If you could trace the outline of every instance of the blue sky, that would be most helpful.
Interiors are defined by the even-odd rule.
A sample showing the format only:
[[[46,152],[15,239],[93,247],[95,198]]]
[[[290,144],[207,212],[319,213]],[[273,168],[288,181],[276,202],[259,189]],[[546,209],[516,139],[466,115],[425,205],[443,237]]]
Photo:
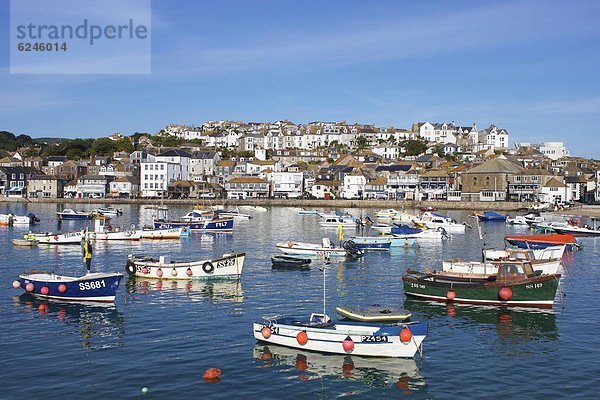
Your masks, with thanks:
[[[152,73],[148,75],[9,75],[9,2],[0,1],[0,129],[38,137],[95,137],[117,132],[129,134],[139,130],[154,133],[169,123],[200,124],[206,120],[224,119],[262,121],[289,119],[298,123],[319,120],[339,120],[409,128],[413,121],[454,121],[462,125],[478,124],[481,129],[493,123],[510,131],[512,143],[563,140],[573,154],[600,158],[600,89],[600,27],[600,2],[531,0],[519,1],[297,1],[275,0],[222,1],[152,1]]]

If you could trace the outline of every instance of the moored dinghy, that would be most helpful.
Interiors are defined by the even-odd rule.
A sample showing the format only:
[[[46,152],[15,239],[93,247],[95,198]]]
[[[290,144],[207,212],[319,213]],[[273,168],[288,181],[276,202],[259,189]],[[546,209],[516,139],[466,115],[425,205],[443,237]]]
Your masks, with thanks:
[[[141,257],[129,255],[126,265],[126,271],[131,275],[145,278],[166,279],[230,278],[239,279],[241,275],[245,258],[245,253],[239,253],[237,254],[224,254],[221,258],[187,262],[188,261],[180,262],[171,261],[170,256],[162,256],[158,259],[149,257]]]
[[[308,269],[312,259],[280,255],[271,256],[272,268],[289,269]]]
[[[369,306],[337,306],[336,311],[341,316],[345,318],[362,322],[378,322],[405,321],[411,318],[411,313],[399,307],[388,307],[376,304]]]
[[[89,273],[83,276],[79,277],[57,275],[53,273],[32,271],[30,274],[23,274],[19,276],[19,280],[13,282],[13,288],[21,288],[35,297],[68,301],[74,301],[113,302],[115,298],[117,289],[123,276],[123,273]]]

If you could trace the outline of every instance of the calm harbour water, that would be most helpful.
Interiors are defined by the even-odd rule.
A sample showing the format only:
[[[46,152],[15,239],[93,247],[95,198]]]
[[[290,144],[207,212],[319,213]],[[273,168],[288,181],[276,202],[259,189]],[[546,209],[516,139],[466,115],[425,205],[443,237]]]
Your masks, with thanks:
[[[541,398],[545,397],[596,398],[600,374],[600,301],[600,239],[582,238],[583,250],[569,256],[561,284],[563,296],[551,311],[515,310],[436,304],[404,299],[401,277],[406,268],[440,267],[442,258],[479,259],[482,245],[475,230],[442,243],[422,243],[419,248],[367,254],[362,261],[334,263],[326,270],[327,311],[334,317],[336,304],[378,304],[402,305],[413,312],[413,319],[429,323],[430,331],[425,343],[423,360],[377,359],[324,355],[258,344],[252,336],[251,323],[265,315],[284,314],[303,315],[322,310],[323,276],[316,261],[310,271],[272,271],[269,256],[278,252],[273,243],[284,240],[319,241],[324,235],[334,239],[337,231],[320,229],[317,215],[299,216],[293,208],[271,208],[268,213],[254,213],[255,219],[236,223],[234,234],[195,234],[183,240],[95,243],[93,267],[96,271],[123,271],[129,253],[157,256],[169,253],[173,259],[204,259],[230,252],[247,252],[241,282],[162,282],[124,277],[114,307],[51,303],[49,313],[38,313],[39,300],[33,301],[10,286],[18,274],[31,268],[52,270],[64,274],[83,274],[80,246],[43,246],[31,249],[13,247],[9,240],[21,237],[29,228],[0,228],[2,277],[0,299],[2,382],[1,399],[21,399],[32,396],[46,399],[207,398],[333,398],[352,395],[362,398],[452,398]],[[43,220],[35,231],[57,231],[56,204],[0,204],[0,212],[35,213]],[[112,220],[114,226],[150,223],[153,212],[141,206],[123,206],[125,215]],[[523,228],[505,227],[504,223],[486,223],[487,243],[501,248],[504,234],[528,232]],[[202,378],[203,370],[216,366],[223,371],[220,383],[207,384]],[[86,222],[63,222],[62,231],[81,229]],[[467,212],[447,212],[460,221],[466,220]],[[190,207],[172,207],[173,215],[185,214]],[[83,203],[78,208],[91,210],[95,206]],[[149,393],[142,395],[141,387],[148,387]],[[361,210],[347,209],[356,216]]]

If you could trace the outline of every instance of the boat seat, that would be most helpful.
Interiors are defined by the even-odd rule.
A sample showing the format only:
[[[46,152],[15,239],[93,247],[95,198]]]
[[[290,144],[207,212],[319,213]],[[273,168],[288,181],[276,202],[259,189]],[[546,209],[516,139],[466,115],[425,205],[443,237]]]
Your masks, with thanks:
[[[295,326],[307,327],[320,328],[327,328],[332,327],[335,325],[331,322],[310,322],[296,321],[292,321],[292,324]]]

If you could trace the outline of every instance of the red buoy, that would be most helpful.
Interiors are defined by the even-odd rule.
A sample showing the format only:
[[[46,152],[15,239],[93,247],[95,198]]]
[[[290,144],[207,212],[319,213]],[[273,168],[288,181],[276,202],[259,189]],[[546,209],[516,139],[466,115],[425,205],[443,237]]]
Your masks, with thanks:
[[[208,380],[212,380],[216,379],[220,376],[222,372],[220,369],[216,368],[210,368],[205,371],[203,375],[203,378]]]
[[[296,338],[298,343],[301,345],[305,345],[308,341],[308,336],[306,332],[307,331],[302,331],[298,333]]]
[[[349,352],[348,353],[353,351],[355,346],[353,341],[350,336],[346,336],[348,337],[342,342],[342,346],[345,352]]]
[[[49,288],[48,286],[44,286],[40,289],[40,293],[43,295],[48,295],[49,293]]]
[[[142,270],[143,274],[148,274],[149,271],[147,267],[144,267]]]
[[[58,287],[59,292],[61,293],[65,293],[67,290],[67,286],[64,284],[60,284]]]
[[[54,235],[53,237],[55,241],[57,241],[59,237],[57,236],[59,235]]]
[[[26,291],[31,292],[33,292],[35,288],[34,284],[30,282],[31,283],[27,283],[25,287]]]
[[[513,297],[513,293],[511,288],[507,287],[503,287],[499,290],[498,294],[499,298],[504,301],[508,301]]]
[[[187,276],[191,277],[193,274],[192,270],[190,270],[192,269],[188,267],[188,269],[186,271]]]
[[[452,301],[456,298],[456,293],[452,290],[448,290],[447,294],[446,296],[447,300]]]
[[[409,328],[405,327],[401,330],[399,337],[400,336],[401,343],[407,344],[412,338],[412,334]]]
[[[161,278],[163,276],[163,272],[162,269],[159,268],[156,273],[159,278]]]
[[[262,333],[263,338],[268,339],[269,339],[272,333],[271,329],[268,327],[263,327],[261,330],[261,335]]]

